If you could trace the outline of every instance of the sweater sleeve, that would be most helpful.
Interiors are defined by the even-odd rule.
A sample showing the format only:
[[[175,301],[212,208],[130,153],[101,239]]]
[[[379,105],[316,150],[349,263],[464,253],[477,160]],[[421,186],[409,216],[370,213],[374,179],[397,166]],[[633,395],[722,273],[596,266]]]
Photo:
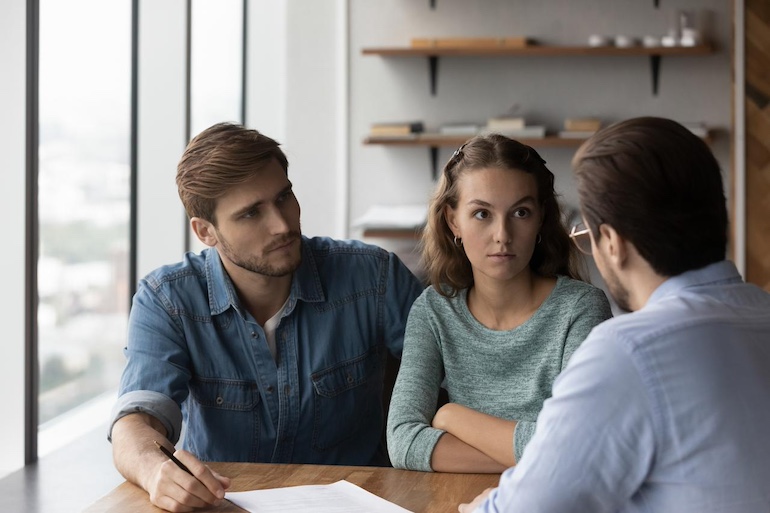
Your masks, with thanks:
[[[612,317],[610,305],[603,291],[595,287],[591,287],[576,299],[572,309],[564,343],[561,365],[563,371],[572,355],[587,337],[595,326]],[[537,425],[537,421],[518,421],[514,433],[514,455],[516,462],[520,461],[526,446],[533,437]]]
[[[442,357],[436,333],[429,324],[430,310],[423,294],[413,305],[408,318],[405,334],[402,360],[390,403],[387,426],[387,442],[390,459],[394,467],[422,471],[432,471],[430,463],[433,450],[444,431],[431,427],[431,423],[436,411],[436,405],[444,371]]]
[[[566,337],[561,367],[563,371],[572,355],[588,336],[592,329],[597,325],[612,317],[611,307],[607,298],[603,291],[595,287],[591,287],[577,299],[572,310],[568,331]]]

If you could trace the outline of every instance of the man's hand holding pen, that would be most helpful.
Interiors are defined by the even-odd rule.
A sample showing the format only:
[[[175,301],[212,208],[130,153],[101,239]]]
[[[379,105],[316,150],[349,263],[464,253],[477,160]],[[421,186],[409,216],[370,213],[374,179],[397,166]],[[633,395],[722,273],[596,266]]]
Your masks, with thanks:
[[[173,452],[159,442],[153,441],[168,459],[161,463],[152,477],[148,487],[151,502],[157,506],[167,510],[176,512],[191,511],[197,508],[215,506],[221,503],[224,498],[225,492],[231,484],[230,479],[212,470],[189,452],[181,450]]]

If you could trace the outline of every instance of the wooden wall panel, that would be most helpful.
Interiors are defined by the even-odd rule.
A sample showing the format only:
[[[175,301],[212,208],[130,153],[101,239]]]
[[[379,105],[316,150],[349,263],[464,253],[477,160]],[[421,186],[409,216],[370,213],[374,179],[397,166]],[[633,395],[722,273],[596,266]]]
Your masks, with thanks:
[[[746,279],[770,291],[770,3],[766,0],[745,0],[745,7],[746,93],[746,271]]]

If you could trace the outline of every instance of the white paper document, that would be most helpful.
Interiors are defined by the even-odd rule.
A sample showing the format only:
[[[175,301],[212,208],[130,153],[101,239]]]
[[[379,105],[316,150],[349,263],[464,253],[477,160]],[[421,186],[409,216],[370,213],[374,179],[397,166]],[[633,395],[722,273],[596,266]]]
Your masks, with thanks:
[[[291,513],[308,513],[412,513],[407,510],[375,495],[345,480],[342,480],[328,485],[311,485],[239,492],[228,492],[226,498],[238,506],[252,513],[270,513],[274,512]]]

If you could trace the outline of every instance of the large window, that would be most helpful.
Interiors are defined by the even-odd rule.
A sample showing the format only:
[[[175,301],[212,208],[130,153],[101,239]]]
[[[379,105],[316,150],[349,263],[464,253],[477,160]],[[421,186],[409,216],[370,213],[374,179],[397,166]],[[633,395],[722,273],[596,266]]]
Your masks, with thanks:
[[[213,124],[221,122],[243,123],[243,36],[244,4],[243,0],[191,0],[191,28],[190,111],[190,136],[193,137]],[[189,249],[196,252],[206,248],[189,228]]]
[[[39,220],[38,303],[37,315],[39,363],[40,367],[39,420],[42,428],[103,396],[112,402],[124,363],[122,351],[125,342],[129,295],[130,152],[131,76],[131,0],[40,0],[39,135],[38,216]],[[40,453],[46,450],[41,440]]]

